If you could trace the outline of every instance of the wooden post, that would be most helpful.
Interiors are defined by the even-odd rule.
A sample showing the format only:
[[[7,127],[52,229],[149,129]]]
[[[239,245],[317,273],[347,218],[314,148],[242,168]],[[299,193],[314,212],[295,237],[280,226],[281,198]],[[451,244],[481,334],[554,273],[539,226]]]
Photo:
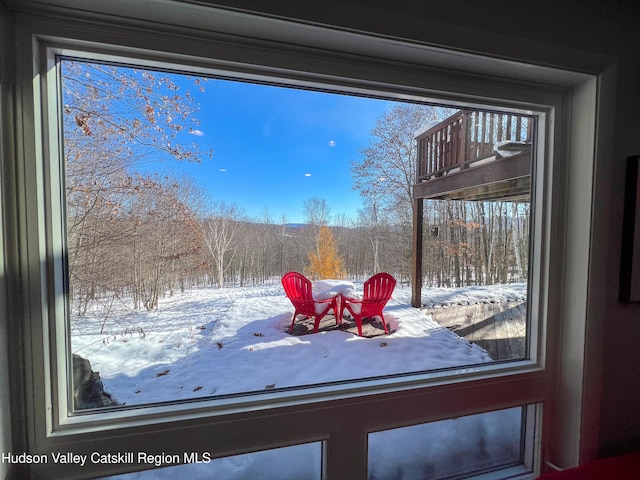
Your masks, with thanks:
[[[418,308],[422,307],[421,297],[422,283],[423,271],[422,273],[423,253],[423,202],[425,201],[421,198],[414,198],[413,203],[413,224],[412,275],[412,306]]]
[[[467,156],[468,146],[467,137],[468,125],[466,113],[461,116],[459,121],[458,142],[458,150],[457,163],[461,169],[465,168],[465,164]]]
[[[496,139],[494,131],[495,114],[492,111],[489,116],[489,133],[488,140],[492,145],[496,143]]]
[[[472,120],[472,116],[471,112],[465,112],[465,120],[464,118],[465,126],[465,151],[464,160],[462,164],[461,163],[461,168],[467,168],[468,165],[468,161],[474,158],[473,151],[473,140],[472,127],[473,129]]]

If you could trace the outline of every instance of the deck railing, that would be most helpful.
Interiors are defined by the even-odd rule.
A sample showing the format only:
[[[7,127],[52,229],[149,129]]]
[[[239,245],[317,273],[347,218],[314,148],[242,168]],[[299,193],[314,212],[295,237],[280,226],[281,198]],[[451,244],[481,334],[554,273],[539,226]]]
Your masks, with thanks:
[[[531,116],[480,111],[460,111],[447,119],[417,136],[418,160],[418,181],[422,181],[447,174],[453,170],[461,170],[467,168],[473,163],[495,155],[495,147],[502,142],[517,142],[526,145],[531,143],[533,128],[533,120]]]

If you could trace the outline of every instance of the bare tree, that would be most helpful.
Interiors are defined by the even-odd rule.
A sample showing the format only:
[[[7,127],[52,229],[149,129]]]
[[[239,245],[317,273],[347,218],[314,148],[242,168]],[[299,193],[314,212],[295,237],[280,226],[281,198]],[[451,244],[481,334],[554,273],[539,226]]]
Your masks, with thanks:
[[[159,214],[150,216],[152,202],[149,197],[157,195],[156,201],[176,208],[177,192],[168,193],[170,181],[147,178],[150,163],[172,159],[194,161],[212,152],[202,152],[194,145],[185,145],[178,136],[197,125],[198,104],[191,93],[178,85],[176,76],[110,65],[64,60],[62,64],[64,145],[67,198],[67,218],[70,290],[80,313],[84,312],[89,302],[97,300],[100,294],[111,296],[132,293],[141,285],[135,279],[141,280],[142,265],[129,266],[131,241],[142,228],[166,228],[170,222]],[[203,87],[204,80],[195,78],[192,84],[195,90]],[[146,306],[156,305],[157,301],[151,298]],[[181,207],[174,214],[187,214]],[[160,236],[161,229],[154,232]]]
[[[378,209],[392,210],[401,222],[411,222],[413,201],[412,196],[413,186],[416,182],[416,163],[417,159],[415,135],[419,129],[445,118],[453,111],[449,109],[415,104],[401,104],[392,108],[379,118],[370,133],[370,143],[360,149],[360,159],[351,163],[351,171],[354,189],[359,191],[366,201],[378,197]]]
[[[327,225],[330,220],[330,207],[327,205],[326,200],[317,197],[313,197],[303,202],[303,210],[308,223],[317,226]]]
[[[224,202],[214,202],[211,206],[202,224],[204,243],[213,261],[214,277],[219,288],[224,288],[224,283],[225,273],[231,265],[237,251],[237,238],[241,225],[240,221],[243,219],[244,215],[241,209],[234,204],[227,204]]]
[[[319,249],[320,241],[320,228],[329,224],[330,218],[330,207],[327,205],[326,200],[316,197],[312,197],[303,202],[303,210],[308,224],[311,229],[313,237],[312,241],[315,246],[317,255],[320,255]]]
[[[413,186],[416,182],[416,173],[417,151],[415,137],[417,131],[450,115],[453,110],[417,104],[400,104],[393,107],[380,117],[371,131],[369,144],[360,149],[360,159],[351,163],[351,173],[354,189],[359,191],[366,206],[360,213],[361,221],[369,227],[371,247],[373,251],[372,266],[375,271],[393,268],[404,278],[410,275],[411,228],[413,216]],[[381,236],[385,230],[390,238],[386,255],[393,255],[394,265],[382,266],[381,253]],[[394,228],[382,227],[382,218],[389,226],[395,224]],[[387,257],[384,262],[388,263],[391,258]]]

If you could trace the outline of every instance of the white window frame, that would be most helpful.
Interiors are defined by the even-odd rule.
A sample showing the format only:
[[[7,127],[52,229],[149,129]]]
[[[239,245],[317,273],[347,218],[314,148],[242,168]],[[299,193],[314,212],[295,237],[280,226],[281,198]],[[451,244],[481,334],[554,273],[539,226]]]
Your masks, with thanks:
[[[175,6],[152,14],[157,16],[146,24],[111,18],[91,22],[60,17],[53,22],[26,14],[17,17],[18,44],[32,46],[18,52],[16,97],[21,99],[16,125],[17,168],[3,186],[15,200],[14,215],[8,216],[8,228],[18,233],[7,245],[7,255],[16,257],[22,271],[18,282],[9,286],[9,308],[24,340],[13,351],[24,364],[22,378],[27,438],[30,453],[137,451],[143,447],[150,452],[210,451],[219,456],[320,440],[327,441],[327,478],[367,478],[367,432],[522,405],[537,405],[536,412],[544,411],[542,426],[537,432],[531,467],[537,474],[541,460],[574,465],[595,440],[594,428],[582,420],[590,413],[582,403],[584,385],[592,380],[584,371],[589,316],[599,307],[588,302],[594,172],[598,156],[607,153],[606,132],[598,122],[610,91],[605,64],[589,65],[580,73],[449,51],[429,46],[183,4],[180,17],[196,24],[200,29],[160,22],[162,15],[176,14]],[[65,312],[61,251],[63,194],[56,165],[61,143],[56,105],[51,102],[57,79],[51,63],[54,54],[77,51],[89,52],[98,59],[113,56],[132,57],[140,64],[172,63],[193,71],[229,70],[247,76],[266,75],[293,82],[325,82],[350,91],[384,91],[400,100],[434,96],[462,104],[478,103],[528,111],[533,107],[548,130],[540,138],[534,195],[543,199],[535,217],[535,262],[539,267],[531,280],[530,305],[539,329],[532,329],[532,360],[472,369],[463,375],[432,374],[247,397],[151,407],[86,415],[69,415],[64,331],[60,328]],[[52,464],[32,467],[36,478],[84,478],[126,471],[121,465],[90,465],[83,468]]]

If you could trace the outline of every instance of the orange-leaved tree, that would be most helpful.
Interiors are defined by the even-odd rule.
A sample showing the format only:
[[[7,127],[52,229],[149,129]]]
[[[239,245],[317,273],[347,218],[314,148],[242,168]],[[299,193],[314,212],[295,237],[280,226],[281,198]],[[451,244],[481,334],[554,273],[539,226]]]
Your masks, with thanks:
[[[309,265],[305,273],[313,279],[340,279],[345,277],[346,273],[343,260],[339,255],[336,243],[332,232],[330,228],[326,226],[321,226],[318,235],[317,248],[308,253]]]

